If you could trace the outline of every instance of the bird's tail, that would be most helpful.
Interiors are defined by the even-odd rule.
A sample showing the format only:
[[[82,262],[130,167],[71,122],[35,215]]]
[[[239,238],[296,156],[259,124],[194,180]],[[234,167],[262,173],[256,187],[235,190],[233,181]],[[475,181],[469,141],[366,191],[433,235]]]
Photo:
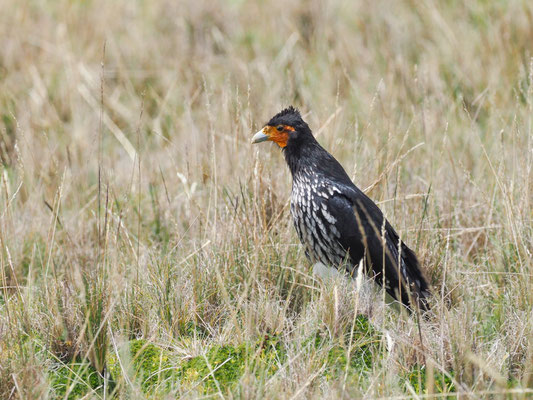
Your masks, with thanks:
[[[423,274],[416,256],[412,250],[401,241],[401,261],[402,265],[400,269],[404,283],[408,288],[407,292],[402,294],[402,302],[409,305],[418,306],[421,311],[427,311],[430,309],[428,301],[430,294],[429,286]]]

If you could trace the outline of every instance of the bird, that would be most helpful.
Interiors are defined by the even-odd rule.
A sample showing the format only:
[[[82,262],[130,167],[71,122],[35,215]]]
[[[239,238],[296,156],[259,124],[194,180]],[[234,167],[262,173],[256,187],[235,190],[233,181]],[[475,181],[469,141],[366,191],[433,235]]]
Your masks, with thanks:
[[[290,106],[275,115],[251,139],[252,144],[268,141],[272,141],[280,147],[292,176],[292,185],[290,209],[294,225],[307,257],[311,262],[338,270],[354,277],[359,266],[395,300],[401,303],[411,312],[415,310],[428,311],[429,286],[425,278],[415,253],[404,243],[378,207],[367,195],[354,184],[340,163],[326,150],[318,142],[297,108]]]

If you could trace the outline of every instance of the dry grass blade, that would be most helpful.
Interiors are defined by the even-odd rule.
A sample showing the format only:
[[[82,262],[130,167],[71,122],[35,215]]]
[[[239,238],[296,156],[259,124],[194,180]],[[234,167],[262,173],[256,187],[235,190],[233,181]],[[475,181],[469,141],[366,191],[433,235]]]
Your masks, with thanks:
[[[317,1],[299,2],[187,1],[81,1],[27,2],[5,0],[0,17],[0,398],[311,398],[530,398],[533,392],[533,62],[533,3],[525,1]],[[299,108],[320,141],[349,171],[357,185],[372,195],[405,243],[415,250],[434,293],[430,318],[418,320],[397,309],[359,270],[355,277],[323,279],[314,275],[294,232],[289,210],[291,178],[278,149],[267,144],[252,149],[249,136],[271,116],[289,103]]]

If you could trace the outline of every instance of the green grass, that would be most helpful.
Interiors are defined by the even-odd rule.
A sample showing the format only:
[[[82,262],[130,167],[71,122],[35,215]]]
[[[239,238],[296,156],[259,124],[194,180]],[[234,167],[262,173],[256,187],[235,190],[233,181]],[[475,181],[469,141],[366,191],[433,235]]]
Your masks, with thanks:
[[[244,343],[237,345],[210,345],[203,354],[193,357],[180,357],[170,348],[165,348],[142,339],[131,340],[126,346],[127,350],[120,358],[112,353],[107,360],[109,393],[126,383],[126,379],[146,395],[158,397],[170,393],[177,387],[184,391],[193,391],[206,394],[219,392],[225,394],[238,393],[237,385],[244,375],[249,375],[260,381],[268,380],[281,371],[287,361],[287,352],[280,337],[267,335],[253,343]],[[317,332],[308,340],[304,342],[304,346],[309,354],[325,352],[322,376],[329,380],[341,379],[346,375],[359,379],[361,375],[368,375],[372,367],[374,354],[379,354],[380,337],[370,325],[366,318],[358,316],[351,334],[353,341],[352,345],[335,343]],[[55,362],[51,363],[50,372],[53,392],[57,398],[63,398],[68,393],[68,398],[80,398],[92,390],[103,393],[104,379],[88,362],[83,363],[78,360],[67,365]]]
[[[195,2],[72,0],[6,1],[0,14],[0,399],[44,398],[267,398],[271,399],[404,398],[529,398],[533,389],[533,205],[533,115],[533,5],[527,1],[312,1],[303,3],[224,1]],[[338,278],[323,281],[314,276],[292,226],[289,209],[290,175],[278,148],[272,144],[250,145],[251,134],[284,106],[297,105],[319,140],[343,165],[356,184],[377,202],[401,236],[416,252],[433,289],[431,315],[422,321],[389,304],[370,282]]]
[[[438,394],[456,393],[456,388],[454,383],[453,370],[451,373],[447,371],[444,373],[434,372],[432,379],[432,393]],[[425,366],[421,366],[420,368],[416,368],[408,374],[408,382],[417,394],[429,394],[428,386],[429,380],[430,380]]]
[[[89,363],[73,361],[67,364],[60,364],[52,366],[49,373],[50,381],[51,397],[59,399],[64,398],[75,399],[82,398],[88,394],[94,393],[103,394],[104,381],[98,373]]]

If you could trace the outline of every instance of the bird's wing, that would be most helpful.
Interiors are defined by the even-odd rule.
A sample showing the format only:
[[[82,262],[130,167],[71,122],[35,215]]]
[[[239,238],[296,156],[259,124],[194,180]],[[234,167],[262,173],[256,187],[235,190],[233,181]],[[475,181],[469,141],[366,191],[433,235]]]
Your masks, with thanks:
[[[416,256],[399,238],[396,232],[384,217],[381,211],[374,202],[355,186],[336,185],[332,195],[325,199],[326,209],[335,219],[335,227],[339,233],[339,242],[348,252],[353,263],[358,263],[364,256],[369,273],[373,275],[378,284],[382,285],[392,297],[399,300],[406,305],[410,305],[409,296],[414,294],[419,299],[424,300],[427,292],[427,284],[421,272]],[[412,288],[410,293],[406,287]]]

